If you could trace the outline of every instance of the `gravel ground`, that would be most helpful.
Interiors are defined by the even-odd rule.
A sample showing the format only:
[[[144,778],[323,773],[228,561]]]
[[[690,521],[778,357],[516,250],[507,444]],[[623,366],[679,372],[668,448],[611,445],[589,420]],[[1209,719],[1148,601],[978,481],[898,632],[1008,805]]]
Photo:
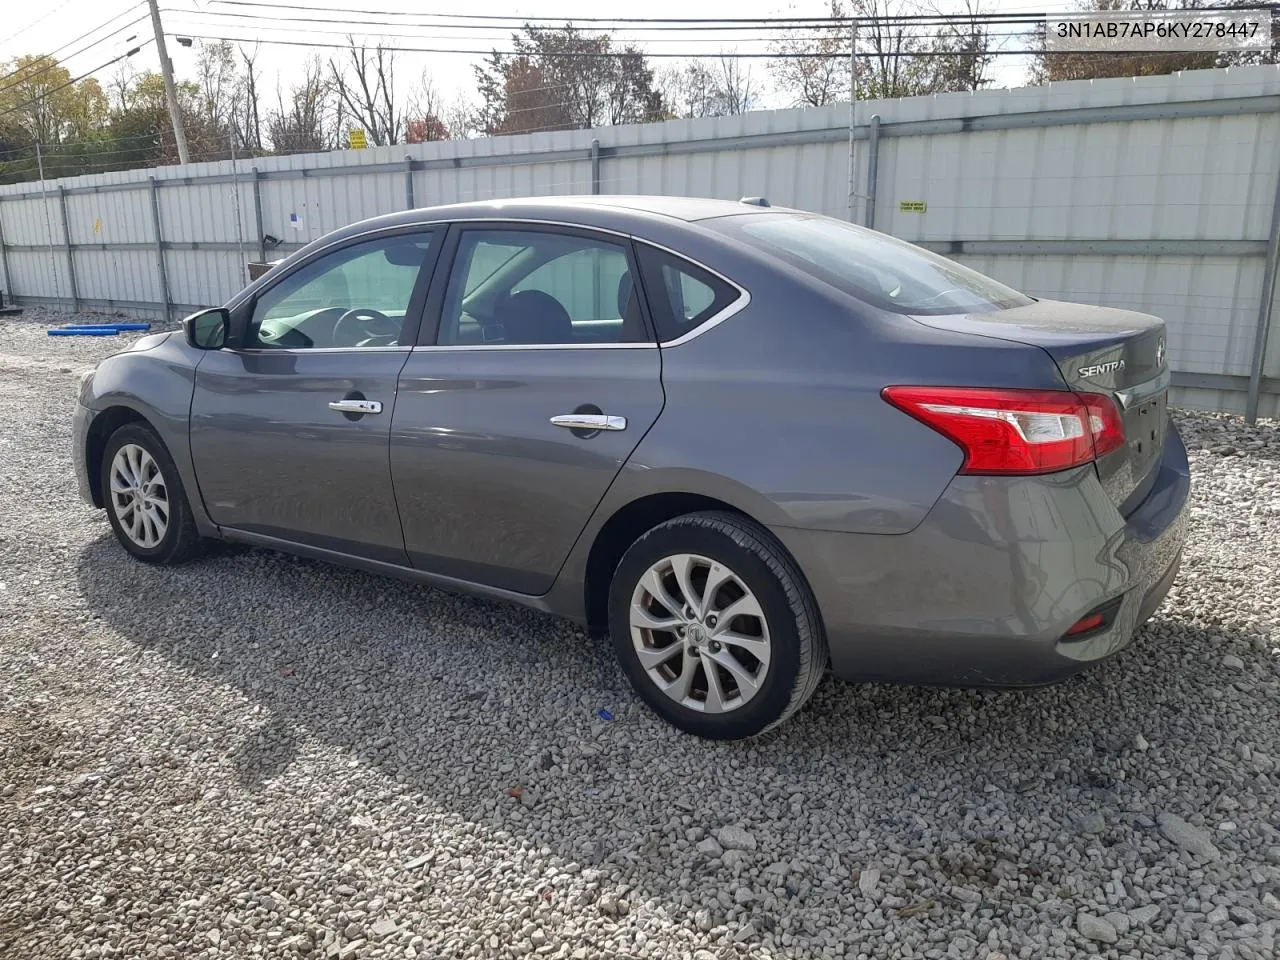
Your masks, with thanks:
[[[1046,691],[988,692],[824,683],[810,706],[768,739],[731,746],[699,742],[658,723],[628,692],[607,651],[570,626],[543,616],[260,551],[226,548],[181,569],[154,569],[129,560],[111,539],[105,518],[76,500],[67,443],[76,374],[120,341],[47,339],[42,315],[0,322],[0,957],[20,958],[161,957],[810,957],[1275,957],[1280,913],[1280,428],[1181,413],[1196,472],[1191,544],[1179,585],[1130,651],[1086,675]]]

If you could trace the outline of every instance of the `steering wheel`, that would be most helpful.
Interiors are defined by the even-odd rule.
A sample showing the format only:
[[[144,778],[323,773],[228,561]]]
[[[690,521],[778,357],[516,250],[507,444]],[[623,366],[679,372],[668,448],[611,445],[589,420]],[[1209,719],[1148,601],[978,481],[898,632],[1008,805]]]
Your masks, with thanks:
[[[361,345],[364,341],[372,339],[383,341],[380,345],[392,345],[402,330],[402,321],[391,318],[376,309],[360,307],[345,311],[335,321],[330,341],[336,346],[348,346]]]

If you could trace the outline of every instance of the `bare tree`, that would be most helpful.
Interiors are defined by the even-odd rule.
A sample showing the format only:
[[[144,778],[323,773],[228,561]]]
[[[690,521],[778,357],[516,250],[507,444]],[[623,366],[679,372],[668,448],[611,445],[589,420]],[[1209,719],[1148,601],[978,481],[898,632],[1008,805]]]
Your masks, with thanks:
[[[667,67],[660,76],[659,82],[663,98],[674,115],[679,118],[695,118],[716,115],[716,99],[715,80],[711,71],[702,60],[694,60],[679,66]]]
[[[393,145],[401,141],[404,130],[404,114],[396,102],[395,85],[395,51],[379,46],[372,51],[356,44],[354,37],[348,36],[347,61],[329,60],[329,70],[337,97],[344,108],[343,112],[364,128],[370,141],[375,145]]]
[[[952,15],[948,26],[943,28],[931,45],[933,52],[952,54],[933,57],[930,64],[931,72],[930,92],[966,92],[980,90],[989,83],[987,71],[996,58],[993,52],[989,25],[983,20],[984,12],[981,8],[981,0],[964,0],[965,12]],[[941,13],[935,6],[932,12]]]
[[[263,152],[263,142],[260,112],[260,76],[257,60],[260,48],[255,44],[250,54],[241,46],[239,52],[244,67],[243,82],[243,95],[238,123],[242,143],[247,150],[257,154]]]
[[[200,106],[205,118],[214,129],[221,129],[228,124],[233,106],[239,99],[240,80],[237,69],[234,45],[227,41],[201,44],[196,65]]]
[[[849,48],[850,32],[842,23],[829,24],[822,24],[783,31],[769,49],[777,56],[769,61],[769,69],[779,89],[791,97],[796,106],[822,106],[848,99],[850,87]],[[830,17],[835,21],[842,21],[848,16],[841,0],[831,0],[829,7]]]
[[[743,68],[741,60],[731,52],[722,55],[710,64],[701,60],[694,60],[664,72],[660,78],[661,96],[674,116],[684,118],[737,115],[751,109],[757,99],[757,91],[749,68]]]
[[[437,88],[429,71],[425,69],[421,72],[418,82],[411,91],[408,100],[406,126],[406,142],[417,143],[449,139],[451,134],[442,116],[444,109],[443,99]]]
[[[286,154],[323,151],[334,143],[334,133],[329,128],[334,106],[334,87],[324,64],[318,57],[311,57],[305,67],[302,82],[292,87],[287,100],[277,88],[278,108],[268,114],[267,124],[271,143],[277,153]]]
[[[820,106],[847,99],[850,93],[850,20],[857,20],[858,57],[856,66],[859,97],[869,99],[906,97],[932,93],[977,90],[988,84],[987,72],[993,60],[992,39],[981,8],[981,0],[965,0],[964,14],[946,14],[952,21],[945,26],[923,25],[902,19],[886,22],[885,18],[919,14],[942,16],[938,9],[925,6],[918,0],[830,0],[830,14],[838,30],[816,25],[784,33],[771,47],[777,58],[769,64],[776,84],[798,104]]]
[[[111,109],[116,112],[123,113],[130,109],[130,101],[133,89],[137,81],[138,72],[130,60],[126,59],[121,62],[108,80],[106,92],[109,98]]]
[[[467,99],[465,95],[459,94],[442,109],[441,119],[445,127],[449,132],[449,137],[454,140],[469,139],[477,135],[480,130],[478,122],[478,113],[476,105]]]
[[[747,112],[754,105],[758,92],[753,83],[750,67],[744,65],[744,61],[733,55],[736,50],[720,55],[714,74],[714,88],[718,109],[718,115],[733,116]]]

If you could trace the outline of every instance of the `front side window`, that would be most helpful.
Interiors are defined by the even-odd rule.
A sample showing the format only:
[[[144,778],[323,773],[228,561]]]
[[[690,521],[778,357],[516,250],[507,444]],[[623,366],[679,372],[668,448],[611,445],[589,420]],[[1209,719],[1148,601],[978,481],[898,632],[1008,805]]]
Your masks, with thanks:
[[[831,218],[801,214],[771,213],[717,218],[703,223],[741,240],[872,305],[895,313],[933,315],[994,311],[1029,304],[1033,299],[965,266],[896,238]]]
[[[534,345],[581,345],[645,342],[650,339],[634,287],[629,250],[623,243],[584,235],[528,230],[471,229],[462,232],[444,304],[438,340],[441,345],[503,346]]]
[[[344,247],[306,265],[260,295],[255,303],[247,345],[256,348],[319,348],[392,346],[405,345],[404,330],[412,294],[432,243],[432,232],[419,232],[378,238]]]

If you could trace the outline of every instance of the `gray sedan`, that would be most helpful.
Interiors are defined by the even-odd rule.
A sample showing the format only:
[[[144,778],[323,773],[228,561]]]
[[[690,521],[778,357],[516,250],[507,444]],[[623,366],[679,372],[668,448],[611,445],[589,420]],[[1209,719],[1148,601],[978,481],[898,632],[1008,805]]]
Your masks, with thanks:
[[[308,245],[220,307],[187,317],[183,333],[146,336],[84,377],[75,419],[74,450],[83,497],[105,512],[123,548],[145,562],[173,564],[193,557],[207,539],[233,540],[519,603],[574,619],[609,637],[634,689],[657,713],[683,730],[718,740],[760,734],[805,705],[826,669],[845,679],[988,685],[1038,684],[1058,680],[1125,647],[1162,600],[1179,567],[1190,479],[1185,449],[1168,417],[1165,324],[1149,315],[1035,299],[910,244],[829,218],[764,205],[681,198],[597,197],[503,201],[409,211],[354,224]]]

